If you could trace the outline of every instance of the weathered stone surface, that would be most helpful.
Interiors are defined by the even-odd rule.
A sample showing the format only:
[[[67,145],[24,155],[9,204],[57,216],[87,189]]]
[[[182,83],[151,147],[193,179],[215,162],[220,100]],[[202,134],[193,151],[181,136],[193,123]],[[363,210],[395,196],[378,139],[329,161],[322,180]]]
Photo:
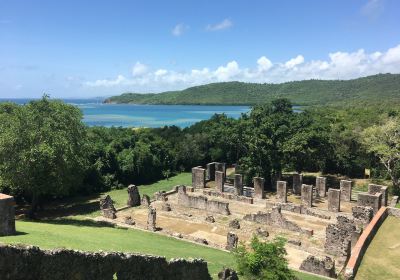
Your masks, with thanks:
[[[296,246],[301,246],[301,244],[302,244],[300,240],[295,240],[289,239],[287,242],[290,244],[292,244]]]
[[[234,177],[234,182],[235,194],[241,196],[243,195],[243,175],[239,174],[235,174]]]
[[[208,222],[213,223],[215,222],[215,218],[211,215],[208,215],[205,220]]]
[[[156,225],[156,209],[149,207],[148,210],[147,226],[147,230],[154,231],[156,231],[157,230]]]
[[[219,171],[223,173],[224,179],[226,178],[226,165],[227,164],[223,163],[216,162],[215,165],[215,171]]]
[[[347,201],[347,202],[351,201],[352,191],[352,185],[353,185],[352,181],[346,180],[340,180],[340,184],[341,198],[343,201]]]
[[[303,205],[310,207],[312,207],[313,197],[313,186],[311,185],[307,185],[303,184],[301,187],[301,201]]]
[[[374,184],[369,184],[368,189],[368,193],[371,194],[381,193],[382,194],[381,201],[381,206],[387,206],[388,202],[388,187],[386,186]]]
[[[237,247],[238,241],[238,237],[235,233],[231,232],[228,232],[227,237],[227,241],[226,250],[231,250]]]
[[[337,216],[337,223],[328,225],[326,229],[326,234],[325,251],[329,254],[336,256],[347,256],[350,254],[351,246],[352,234],[356,231],[356,227],[354,221],[345,216]]]
[[[168,212],[172,210],[171,207],[172,206],[168,203],[163,203],[162,206],[162,211],[164,211]]]
[[[0,245],[0,278],[3,280],[13,280],[17,279],[24,280],[67,280],[71,279],[76,280],[80,279],[91,280],[111,280],[115,274],[118,280],[139,280],[143,279],[172,280],[180,279],[203,280],[211,280],[207,267],[207,263],[202,260],[197,259],[193,260],[175,259],[168,261],[164,257],[114,252],[86,252],[62,249],[50,250],[42,250],[37,247],[16,245]]]
[[[295,194],[300,195],[301,193],[301,186],[303,183],[303,175],[301,174],[296,174],[298,173],[294,174],[293,175],[293,188],[292,192]]]
[[[369,206],[373,208],[374,214],[374,215],[377,213],[381,206],[382,197],[382,193],[368,194],[370,193],[359,193],[358,196],[358,200],[357,202],[358,206]]]
[[[334,212],[340,212],[341,192],[340,190],[336,189],[331,189],[331,187],[328,191],[328,210]]]
[[[127,205],[131,207],[138,206],[140,206],[141,202],[139,192],[137,186],[133,185],[129,185],[127,189],[128,194],[128,198]]]
[[[210,181],[214,181],[215,179],[215,162],[211,162],[213,163],[208,163],[206,166],[206,179]]]
[[[179,204],[186,207],[204,210],[225,215],[230,215],[229,207],[229,203],[213,200],[208,200],[208,198],[204,196],[189,196],[186,192],[186,187],[182,185],[183,186],[179,186],[178,191],[178,204]]]
[[[195,188],[205,188],[206,184],[206,170],[200,167],[196,167],[192,168],[192,187]]]
[[[399,200],[399,196],[393,196],[392,198],[389,206],[392,207],[396,207],[397,204]]]
[[[263,199],[265,198],[265,193],[264,189],[265,179],[260,177],[255,177],[253,178],[254,190],[254,198]]]
[[[142,197],[141,202],[141,204],[145,206],[149,206],[150,204],[150,197],[148,195],[144,194]]]
[[[238,195],[226,192],[221,192],[208,189],[204,189],[206,190],[203,190],[203,194],[205,195],[217,197],[221,197],[225,199],[234,200],[250,204],[253,204],[253,197],[239,196]]]
[[[315,274],[322,275],[327,277],[336,278],[335,267],[335,263],[333,259],[327,256],[324,257],[326,258],[319,258],[315,256],[310,255],[303,261],[300,267],[300,270],[307,271]]]
[[[194,238],[194,241],[201,244],[208,245],[208,241],[204,238]]]
[[[324,177],[317,177],[316,180],[316,189],[319,197],[326,197],[326,178]]]
[[[259,226],[256,230],[257,235],[258,235],[265,238],[269,236],[269,232],[267,230],[260,227]]]
[[[129,217],[124,217],[124,223],[128,225],[135,225],[135,221],[131,218],[133,217],[127,216]]]
[[[373,217],[373,208],[368,206],[355,206],[353,207],[352,208],[352,213],[354,220],[355,221],[357,225],[367,226]]]
[[[216,171],[215,174],[215,178],[216,190],[220,192],[224,192],[225,177],[223,172],[221,171]]]
[[[116,210],[113,204],[113,202],[110,196],[108,195],[104,196],[106,197],[100,198],[100,209],[102,212],[103,217],[111,219],[115,219],[116,217]]]
[[[240,223],[238,219],[235,219],[229,222],[229,227],[235,229],[240,229]]]
[[[15,222],[15,202],[13,197],[11,196],[0,193],[0,236],[4,236],[13,235],[16,233]]]
[[[157,191],[159,192],[155,192],[154,195],[155,199],[158,201],[164,201],[162,202],[168,201],[168,198],[165,191]]]
[[[239,279],[235,270],[228,268],[223,268],[223,270],[218,273],[218,279],[221,280],[239,280]]]
[[[286,181],[277,181],[277,200],[282,203],[287,203],[287,185]]]

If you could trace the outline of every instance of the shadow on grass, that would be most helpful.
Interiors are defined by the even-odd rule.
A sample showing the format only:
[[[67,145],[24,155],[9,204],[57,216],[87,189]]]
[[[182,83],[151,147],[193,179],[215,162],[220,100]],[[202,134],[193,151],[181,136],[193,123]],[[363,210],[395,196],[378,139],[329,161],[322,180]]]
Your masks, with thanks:
[[[77,219],[60,218],[56,219],[34,220],[25,220],[27,221],[46,224],[59,225],[67,225],[81,227],[88,227],[105,228],[105,227],[109,228],[128,229],[126,228],[117,226],[110,222],[104,221],[96,221],[88,219],[82,219],[84,220]]]

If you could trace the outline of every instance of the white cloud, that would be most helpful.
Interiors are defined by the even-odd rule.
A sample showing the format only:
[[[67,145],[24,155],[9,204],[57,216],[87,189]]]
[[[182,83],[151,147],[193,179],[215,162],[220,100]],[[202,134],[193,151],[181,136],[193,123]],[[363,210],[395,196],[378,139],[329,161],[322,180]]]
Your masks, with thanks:
[[[90,87],[114,87],[119,90],[140,92],[174,90],[207,83],[223,81],[237,81],[267,83],[275,83],[295,80],[314,79],[350,79],[380,73],[400,73],[400,44],[385,51],[377,51],[369,53],[362,49],[352,52],[339,51],[328,54],[327,60],[317,60],[305,61],[304,57],[300,55],[285,62],[273,62],[265,56],[261,56],[256,62],[252,68],[241,68],[237,61],[233,60],[214,69],[207,68],[195,69],[179,72],[166,69],[159,69],[152,71],[146,66],[146,71],[139,71],[140,75],[135,75],[130,78],[126,78],[122,75],[118,75],[115,79],[106,79],[86,82],[84,85]],[[136,63],[134,69],[139,65],[143,65]]]
[[[189,29],[189,26],[183,24],[183,23],[179,23],[181,24],[178,24],[173,28],[171,32],[173,33],[171,34],[177,37],[181,36],[181,35]]]
[[[228,19],[224,19],[223,21],[215,24],[211,24],[207,25],[206,30],[211,31],[218,31],[222,30],[227,29],[233,26],[233,22],[232,21]]]
[[[382,13],[384,10],[384,5],[383,0],[368,0],[366,4],[361,8],[361,13],[365,16],[369,17],[371,19],[375,19],[379,17]]]
[[[147,73],[148,69],[147,65],[143,64],[139,62],[136,62],[132,69],[132,75],[135,76],[141,76]]]

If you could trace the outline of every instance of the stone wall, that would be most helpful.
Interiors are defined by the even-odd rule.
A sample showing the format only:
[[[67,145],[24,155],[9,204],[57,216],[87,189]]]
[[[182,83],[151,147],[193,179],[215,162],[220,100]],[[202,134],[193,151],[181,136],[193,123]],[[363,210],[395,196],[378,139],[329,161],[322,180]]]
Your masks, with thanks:
[[[312,185],[308,185],[302,184],[301,189],[301,201],[303,205],[310,207],[312,207],[313,197],[313,187]]]
[[[243,195],[243,175],[239,174],[235,174],[234,177],[234,184],[235,194],[240,196]]]
[[[301,186],[303,183],[303,175],[301,174],[293,174],[293,188],[292,192],[295,194],[300,195],[301,193]]]
[[[364,226],[368,225],[371,220],[373,217],[373,211],[372,207],[366,206],[367,207],[361,206],[355,206],[353,207],[352,208],[352,213],[354,220],[358,226],[364,227]]]
[[[340,212],[341,191],[336,189],[329,189],[328,192],[328,210],[334,212]]]
[[[326,227],[326,234],[325,251],[329,254],[337,256],[347,256],[350,254],[352,237],[354,232],[356,232],[356,227],[353,220],[345,216],[337,216],[337,224],[331,224]]]
[[[382,194],[381,201],[381,206],[387,206],[388,202],[388,187],[386,186],[373,184],[369,184],[368,189],[368,193],[371,194],[381,193]]]
[[[358,206],[369,206],[373,208],[374,214],[376,214],[379,210],[381,206],[382,196],[382,194],[380,193],[371,194],[367,193],[359,193],[358,196],[358,200],[357,202]]]
[[[184,186],[179,186],[178,189],[178,204],[179,204],[186,207],[204,210],[224,215],[230,215],[229,204],[229,203],[217,201],[215,200],[208,200],[208,198],[204,196],[189,196],[186,192],[186,187]]]
[[[16,231],[15,226],[15,202],[13,197],[3,194],[0,193],[0,236],[14,235]]]
[[[192,187],[197,188],[205,188],[206,182],[206,170],[200,167],[195,167],[193,168],[192,169]]]
[[[335,265],[335,261],[331,258],[327,256],[324,257],[326,258],[319,258],[315,256],[310,255],[303,261],[300,267],[300,271],[301,270],[328,277],[332,278],[336,278]]]
[[[326,197],[326,178],[324,177],[317,177],[316,180],[316,190],[318,194],[319,197]]]
[[[27,280],[45,280],[49,279],[56,280],[77,279],[94,280],[112,280],[114,275],[120,280],[137,280],[148,279],[167,280],[184,279],[207,280],[211,279],[207,267],[207,263],[202,260],[195,260],[173,259],[168,261],[163,257],[145,255],[121,253],[113,252],[109,253],[103,252],[93,253],[62,249],[54,250],[42,250],[37,247],[28,246],[0,245],[0,271],[1,279],[8,280],[20,279]]]
[[[206,179],[210,181],[214,181],[215,179],[215,162],[211,162],[213,163],[208,163],[206,166]]]
[[[262,199],[265,198],[265,193],[264,189],[265,179],[260,177],[255,177],[253,178],[254,190],[254,198]]]
[[[222,193],[217,191],[209,190],[205,190],[207,189],[203,190],[203,194],[206,195],[211,196],[224,198],[225,199],[234,200],[245,203],[252,204],[253,204],[253,198],[244,196],[240,196],[230,193]]]
[[[340,184],[341,198],[343,201],[351,201],[352,189],[352,181],[346,180],[340,180]]]
[[[287,185],[286,181],[277,181],[277,200],[282,203],[287,203]]]
[[[216,190],[220,192],[224,192],[224,188],[225,180],[224,173],[221,171],[216,171],[215,174],[215,180]]]

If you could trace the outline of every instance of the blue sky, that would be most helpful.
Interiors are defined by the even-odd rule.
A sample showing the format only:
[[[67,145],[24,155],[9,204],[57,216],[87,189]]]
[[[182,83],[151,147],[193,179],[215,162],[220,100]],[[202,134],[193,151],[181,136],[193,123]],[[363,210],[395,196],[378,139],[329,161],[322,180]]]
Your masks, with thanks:
[[[279,82],[314,78],[325,79],[348,79],[383,72],[400,73],[400,0],[329,0],[223,1],[100,1],[40,1],[0,0],[0,97],[39,97],[45,92],[54,97],[86,97],[116,95],[126,91],[135,92],[155,92],[178,89],[205,83],[236,80],[251,82]]]

